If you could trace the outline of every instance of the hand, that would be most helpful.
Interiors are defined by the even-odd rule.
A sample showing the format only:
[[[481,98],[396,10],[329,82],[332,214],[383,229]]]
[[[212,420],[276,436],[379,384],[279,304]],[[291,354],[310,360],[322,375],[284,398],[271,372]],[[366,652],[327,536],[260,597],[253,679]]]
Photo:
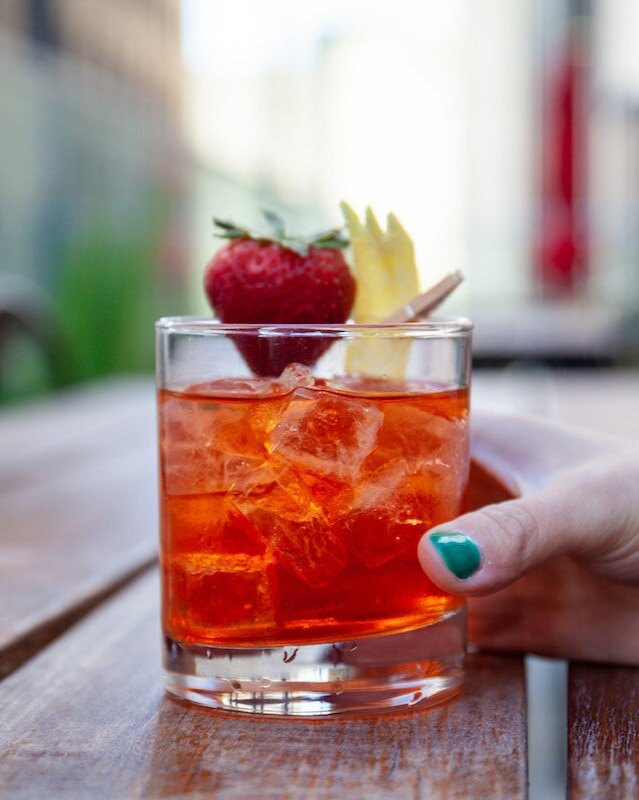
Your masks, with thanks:
[[[434,582],[447,591],[469,597],[469,641],[486,650],[529,653],[570,659],[639,665],[639,447],[631,449],[624,442],[537,419],[478,413],[473,419],[472,459],[501,481],[514,498],[467,513],[427,533],[420,542],[419,556],[423,569]]]

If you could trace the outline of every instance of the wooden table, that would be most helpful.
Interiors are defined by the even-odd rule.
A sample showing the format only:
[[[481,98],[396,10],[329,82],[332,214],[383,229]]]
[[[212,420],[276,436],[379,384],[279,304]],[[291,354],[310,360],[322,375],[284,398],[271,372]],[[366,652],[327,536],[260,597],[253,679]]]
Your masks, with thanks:
[[[431,709],[374,717],[304,721],[252,719],[185,706],[166,698],[161,688],[156,555],[155,457],[153,391],[147,380],[100,384],[0,415],[0,677],[0,798],[206,798],[523,798],[527,791],[526,693],[522,658],[479,655],[469,657],[465,690],[457,699]],[[574,798],[639,798],[639,670],[572,664],[568,690],[569,797]],[[474,386],[477,404],[534,411],[627,433],[639,436],[639,418],[633,423],[639,376],[479,374]]]

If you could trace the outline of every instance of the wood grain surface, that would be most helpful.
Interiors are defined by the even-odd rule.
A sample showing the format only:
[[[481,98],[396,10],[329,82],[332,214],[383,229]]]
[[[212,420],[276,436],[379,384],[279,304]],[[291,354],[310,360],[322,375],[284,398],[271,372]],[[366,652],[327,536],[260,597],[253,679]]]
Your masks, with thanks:
[[[572,664],[569,671],[568,722],[568,764],[570,800],[632,800],[639,797],[639,669],[583,664]]]
[[[157,534],[156,463],[154,395],[151,381],[108,385],[77,392],[0,416],[0,677],[7,674],[104,597],[155,559]]]
[[[244,800],[248,798],[380,798],[389,799],[523,798],[526,788],[524,693],[523,668],[519,658],[470,657],[464,694],[438,707],[398,714],[310,721],[246,718],[180,704],[165,697],[161,688],[157,580],[154,570],[105,603],[0,684],[0,706],[5,721],[0,731],[0,795],[4,798],[211,798]]]
[[[41,798],[274,798],[517,798],[526,796],[526,729],[523,669],[519,658],[470,657],[464,694],[444,705],[403,714],[313,721],[260,720],[189,707],[165,698],[161,687],[157,581],[154,569],[135,579],[154,559],[156,546],[155,419],[152,384],[147,380],[103,384],[0,415],[0,677],[16,670],[0,683],[0,798],[31,800]],[[569,691],[569,790],[571,798],[639,798],[639,670],[572,664]],[[639,435],[639,419],[631,399],[639,387],[638,374],[559,375],[537,370],[534,374],[480,373],[474,385],[478,404],[509,411],[535,413],[630,437]],[[467,497],[467,507],[506,498],[488,475],[474,470],[475,487]]]

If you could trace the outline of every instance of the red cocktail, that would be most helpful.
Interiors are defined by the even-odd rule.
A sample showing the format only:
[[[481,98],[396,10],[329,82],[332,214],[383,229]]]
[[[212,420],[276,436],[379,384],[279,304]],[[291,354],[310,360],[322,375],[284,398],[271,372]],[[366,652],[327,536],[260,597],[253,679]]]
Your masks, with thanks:
[[[186,374],[198,375],[205,349],[225,349],[226,359],[235,352],[230,336],[260,336],[259,329],[240,332],[212,324],[169,321],[160,324],[160,351],[166,359],[159,394],[161,482],[163,617],[171,691],[215,705],[279,713],[328,713],[343,709],[404,704],[407,685],[418,701],[437,693],[422,689],[429,680],[448,692],[460,682],[462,600],[441,591],[426,578],[417,561],[416,544],[426,530],[458,514],[467,476],[467,326],[445,322],[439,336],[433,324],[411,326],[403,335],[381,327],[376,335],[405,357],[407,345],[423,355],[446,349],[458,354],[451,365],[444,358],[433,377],[456,376],[454,380],[429,381],[427,375],[410,375],[402,381],[382,377],[350,376],[319,365],[314,371],[293,363],[276,379],[237,376],[238,359],[228,365],[230,377],[176,383],[169,375],[177,346],[169,342],[188,335],[194,363]],[[335,338],[331,360],[349,345],[342,332],[358,326],[337,326],[322,335]],[[233,675],[232,660],[251,660]],[[343,688],[337,696],[329,688],[338,682]],[[299,670],[287,658],[295,651]],[[290,346],[285,337],[273,346]],[[351,703],[344,695],[352,683]],[[435,648],[423,643],[435,636]]]

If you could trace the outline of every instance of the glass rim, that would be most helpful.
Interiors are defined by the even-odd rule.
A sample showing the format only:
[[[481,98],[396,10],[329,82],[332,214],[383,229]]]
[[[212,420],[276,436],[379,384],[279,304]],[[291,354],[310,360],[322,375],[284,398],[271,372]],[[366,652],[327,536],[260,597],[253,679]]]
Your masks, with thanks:
[[[167,316],[156,320],[155,327],[158,332],[162,331],[196,335],[260,333],[264,336],[285,336],[294,334],[347,336],[357,333],[379,333],[424,337],[468,336],[472,332],[473,324],[470,319],[460,316],[432,317],[424,321],[399,323],[224,323],[216,319],[197,316]]]

